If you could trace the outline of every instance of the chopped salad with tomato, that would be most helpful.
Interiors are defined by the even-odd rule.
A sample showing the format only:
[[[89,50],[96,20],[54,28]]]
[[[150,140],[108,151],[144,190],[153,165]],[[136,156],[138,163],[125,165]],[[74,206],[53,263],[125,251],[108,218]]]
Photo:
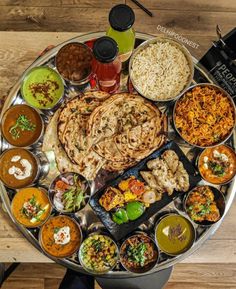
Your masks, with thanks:
[[[80,210],[86,205],[88,201],[90,196],[86,193],[87,189],[87,184],[83,182],[80,178],[78,174],[72,173],[67,173],[59,176],[55,179],[50,189],[50,193],[53,194],[53,203],[57,211],[65,213],[74,213]]]
[[[111,213],[113,221],[119,225],[127,222],[136,220],[145,212],[146,208],[150,206],[150,204],[154,203],[158,200],[158,196],[156,196],[156,192],[144,183],[133,176],[132,176],[127,179],[122,181],[118,184],[118,188],[108,187],[104,193],[99,200],[100,205],[107,211]]]

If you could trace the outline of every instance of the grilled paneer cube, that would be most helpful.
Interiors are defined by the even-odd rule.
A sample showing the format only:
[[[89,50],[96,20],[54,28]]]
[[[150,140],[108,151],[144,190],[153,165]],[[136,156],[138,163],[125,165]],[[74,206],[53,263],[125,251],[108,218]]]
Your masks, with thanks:
[[[124,203],[124,197],[122,193],[117,189],[112,187],[108,187],[105,192],[101,197],[99,200],[99,204],[107,211],[109,211],[118,206],[122,206]]]

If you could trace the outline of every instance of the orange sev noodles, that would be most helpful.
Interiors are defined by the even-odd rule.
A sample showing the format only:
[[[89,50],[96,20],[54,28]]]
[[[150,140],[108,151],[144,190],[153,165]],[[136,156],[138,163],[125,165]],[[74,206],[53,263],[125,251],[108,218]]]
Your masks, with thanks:
[[[196,86],[196,87],[187,92],[177,101],[174,118],[176,127],[183,139],[194,145],[205,147],[218,144],[228,136],[232,130],[235,124],[235,108],[229,98],[216,88],[211,86]]]

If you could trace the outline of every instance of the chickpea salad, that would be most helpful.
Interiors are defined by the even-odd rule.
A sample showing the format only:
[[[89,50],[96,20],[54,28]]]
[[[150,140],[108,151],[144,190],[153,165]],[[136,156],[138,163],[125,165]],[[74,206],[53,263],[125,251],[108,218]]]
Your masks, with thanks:
[[[101,274],[107,272],[113,268],[116,264],[118,259],[118,249],[116,245],[113,240],[109,237],[104,235],[95,234],[88,237],[82,244],[80,248],[79,254],[79,258],[82,265],[88,272]]]

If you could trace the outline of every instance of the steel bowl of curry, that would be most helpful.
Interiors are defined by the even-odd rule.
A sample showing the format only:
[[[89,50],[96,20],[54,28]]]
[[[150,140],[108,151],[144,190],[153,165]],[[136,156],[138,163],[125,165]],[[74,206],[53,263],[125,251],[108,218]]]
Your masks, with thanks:
[[[39,235],[39,241],[42,248],[46,253],[54,257],[59,258],[65,258],[71,256],[78,251],[82,241],[82,233],[79,224],[73,219],[68,216],[62,215],[57,215],[59,216],[49,218],[45,224],[41,227]]]
[[[211,186],[205,185],[201,185],[203,186],[198,186],[191,190],[186,196],[184,202],[184,208],[190,219],[195,223],[202,226],[209,226],[214,224],[220,221],[224,214],[225,210],[225,199],[223,194],[216,188]]]
[[[42,119],[40,115],[36,110],[29,106],[24,104],[16,105],[11,107],[4,113],[1,124],[1,129],[3,136],[7,142],[16,147],[26,147],[35,144],[39,140],[42,135],[44,124]]]
[[[14,217],[17,222],[22,225],[28,228],[32,228],[41,226],[49,217],[52,209],[46,190],[42,188],[30,187],[28,188],[24,188],[18,191],[15,195],[12,201],[11,206],[11,210]]]
[[[122,244],[120,250],[120,260],[123,267],[128,271],[133,273],[140,274],[147,272],[154,268],[157,263],[159,259],[159,252],[158,248],[153,239],[148,236],[144,233],[136,233],[125,240]]]
[[[57,70],[62,77],[67,81],[73,85],[82,85],[89,82],[92,71],[92,65],[93,55],[92,51],[88,46],[83,43],[75,42],[71,42],[64,45],[58,52],[55,58],[55,63]]]
[[[29,150],[21,148],[12,148],[4,151],[0,157],[0,164],[1,162],[0,171],[0,179],[6,186],[10,188],[17,189],[27,187],[33,184],[36,180],[38,178],[40,167],[39,161],[37,157],[32,154]]]
[[[31,69],[27,72],[21,85],[21,94],[24,99],[29,105],[34,107],[40,109],[46,110],[54,108],[62,99],[64,95],[64,83],[60,75],[53,69],[48,66],[39,66]]]
[[[196,232],[194,227],[192,223],[188,219],[181,215],[175,213],[171,213],[163,216],[157,223],[155,230],[155,239],[158,246],[161,251],[170,256],[176,256],[184,253],[190,249],[193,245],[196,237]]]
[[[118,249],[117,245],[112,238],[105,234],[99,233],[93,233],[87,237],[83,242],[80,248],[79,253],[79,259],[81,264],[86,271],[92,274],[103,274],[107,273],[113,269],[117,265],[118,257]]]
[[[221,185],[226,184],[231,181],[234,177],[236,173],[236,154],[234,150],[230,147],[226,145],[221,145],[219,146],[205,149],[199,156],[198,161],[198,168],[201,175],[203,179],[212,184]]]
[[[180,98],[176,101],[173,112],[173,120],[174,126],[177,132],[184,141],[193,146],[201,148],[213,147],[221,144],[230,138],[235,128],[236,114],[235,105],[230,95],[220,87],[214,84],[202,83],[190,87],[186,92],[182,94]]]

